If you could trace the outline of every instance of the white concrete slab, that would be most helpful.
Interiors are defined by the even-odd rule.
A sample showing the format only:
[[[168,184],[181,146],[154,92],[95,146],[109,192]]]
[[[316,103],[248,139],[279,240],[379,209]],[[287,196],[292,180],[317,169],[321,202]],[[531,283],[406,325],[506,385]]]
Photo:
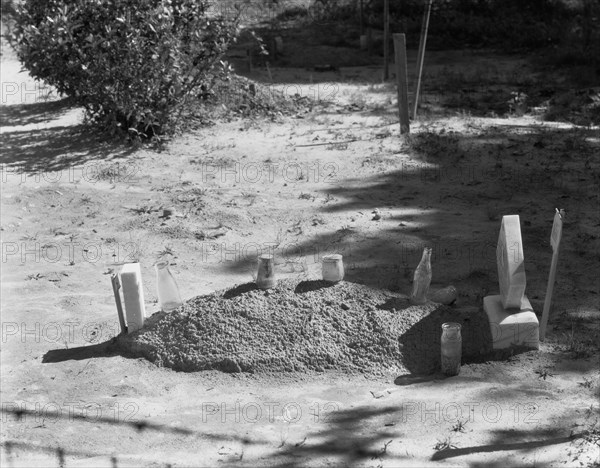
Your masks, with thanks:
[[[534,349],[539,349],[539,322],[527,297],[523,296],[520,309],[504,309],[500,295],[493,295],[484,298],[484,308],[489,320],[493,344],[493,349],[504,349],[513,346],[525,346]]]

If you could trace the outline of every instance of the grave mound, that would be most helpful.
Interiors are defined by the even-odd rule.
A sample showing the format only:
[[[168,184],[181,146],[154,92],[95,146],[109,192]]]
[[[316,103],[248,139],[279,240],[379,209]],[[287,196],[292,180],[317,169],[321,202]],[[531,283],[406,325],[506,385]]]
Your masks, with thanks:
[[[369,375],[382,375],[392,373],[431,373],[439,371],[441,324],[452,320],[463,325],[463,361],[490,352],[489,325],[485,314],[478,310],[469,312],[431,302],[419,306],[411,305],[405,295],[348,282],[330,283],[321,280],[299,281],[279,281],[275,288],[267,291],[259,290],[253,282],[204,296],[195,297],[173,312],[155,314],[147,320],[143,329],[119,338],[119,345],[128,354],[145,358],[159,365],[186,372],[214,369],[232,373],[239,372],[258,373],[303,372],[331,370]]]

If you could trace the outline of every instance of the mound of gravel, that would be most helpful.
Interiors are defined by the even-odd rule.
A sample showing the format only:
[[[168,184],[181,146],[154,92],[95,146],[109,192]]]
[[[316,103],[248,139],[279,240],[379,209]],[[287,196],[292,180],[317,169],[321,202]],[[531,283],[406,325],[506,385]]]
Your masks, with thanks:
[[[389,291],[376,289],[354,283],[342,282],[332,285],[323,281],[280,281],[276,288],[268,291],[258,290],[254,284],[247,284],[190,300],[177,310],[170,313],[157,313],[148,319],[144,329],[120,338],[119,345],[130,355],[144,357],[158,365],[188,372],[215,369],[230,373],[241,372],[257,373],[323,371],[327,369],[346,372],[376,375],[411,372],[415,373],[434,372],[439,369],[441,324],[447,321],[456,321],[463,324],[463,358],[488,352],[489,328],[483,311],[463,312],[435,303],[418,306],[410,305],[406,297]]]

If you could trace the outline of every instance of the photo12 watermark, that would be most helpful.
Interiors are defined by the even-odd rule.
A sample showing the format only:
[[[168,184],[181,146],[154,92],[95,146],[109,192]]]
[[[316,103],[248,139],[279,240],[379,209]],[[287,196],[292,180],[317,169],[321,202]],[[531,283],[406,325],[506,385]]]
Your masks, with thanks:
[[[303,163],[291,162],[283,164],[275,163],[236,163],[230,166],[220,166],[202,162],[198,166],[203,183],[214,181],[225,184],[230,183],[238,184],[242,182],[254,184],[277,183],[295,183],[299,182],[308,183],[334,183],[338,182],[339,167],[337,163],[331,162],[322,164],[317,162],[313,163]]]
[[[341,409],[341,404],[337,402],[314,402],[310,403],[288,402],[250,402],[242,403],[238,401],[234,403],[218,402],[211,401],[201,403],[201,422],[206,423],[248,423],[253,424],[263,422],[273,423],[278,421],[292,424],[301,422],[322,423],[330,422]]]
[[[83,242],[73,241],[55,242],[21,241],[7,241],[1,243],[1,263],[7,263],[11,261],[18,262],[23,265],[30,264],[48,263],[53,264],[63,263],[67,265],[74,265],[81,262],[94,264],[98,263],[117,264],[138,262],[141,253],[139,244],[135,242],[99,242],[93,241]]]
[[[516,424],[520,423],[531,424],[536,424],[540,422],[538,415],[540,408],[539,404],[532,402],[516,402],[509,405],[502,405],[497,402],[479,402],[475,401],[453,402],[444,402],[405,401],[399,406],[400,419],[402,423],[411,423],[418,422],[425,423],[430,422],[438,424],[443,423],[455,423],[459,422],[472,423],[484,422],[490,424]]]
[[[135,418],[139,411],[139,405],[134,402],[121,403],[117,402],[107,404],[95,402],[29,402],[8,402],[1,403],[2,423],[16,422],[23,423],[32,422],[45,424],[63,421],[71,422],[82,420],[89,422],[122,423],[132,423],[137,422]]]
[[[97,343],[111,340],[116,337],[121,333],[119,321],[87,322],[68,321],[60,322],[55,321],[49,322],[45,322],[37,321],[33,322],[15,321],[3,321],[1,324],[1,343],[8,343],[13,341],[23,343],[59,343],[62,345],[66,344],[87,343]]]
[[[52,101],[60,97],[55,88],[39,81],[34,82],[28,81],[2,81],[0,86],[1,100],[2,104],[12,103],[25,104],[31,104]]]
[[[15,182],[19,184],[32,183],[36,184],[45,183],[52,184],[65,183],[76,184],[85,183],[94,185],[100,182],[106,182],[114,184],[119,183],[131,183],[135,181],[135,177],[140,171],[140,165],[134,161],[120,161],[116,162],[104,161],[93,161],[80,165],[67,167],[63,169],[48,171],[43,171],[39,170],[33,171],[26,170],[25,166],[16,165],[0,164],[0,179],[2,183]]]

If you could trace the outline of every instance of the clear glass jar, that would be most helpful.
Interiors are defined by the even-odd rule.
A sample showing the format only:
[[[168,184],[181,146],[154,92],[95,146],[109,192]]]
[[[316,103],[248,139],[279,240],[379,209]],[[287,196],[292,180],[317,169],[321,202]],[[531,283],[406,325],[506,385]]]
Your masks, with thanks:
[[[414,273],[413,282],[413,290],[410,299],[413,304],[423,304],[427,302],[427,295],[432,278],[431,263],[431,248],[426,247],[423,251],[421,260]]]
[[[169,263],[167,260],[163,260],[156,263],[157,283],[157,289],[158,301],[162,311],[169,312],[181,306],[182,302],[178,286],[169,268]]]
[[[462,346],[461,327],[460,323],[448,322],[442,325],[441,348],[441,369],[444,374],[448,376],[458,375],[460,371],[462,352]]]
[[[273,255],[264,254],[259,256],[258,261],[258,269],[256,282],[257,286],[261,289],[269,289],[274,287],[276,283],[274,269],[274,259]]]
[[[344,279],[344,275],[343,256],[339,254],[331,254],[329,255],[325,255],[322,260],[322,279],[326,281],[333,282],[338,282]]]

